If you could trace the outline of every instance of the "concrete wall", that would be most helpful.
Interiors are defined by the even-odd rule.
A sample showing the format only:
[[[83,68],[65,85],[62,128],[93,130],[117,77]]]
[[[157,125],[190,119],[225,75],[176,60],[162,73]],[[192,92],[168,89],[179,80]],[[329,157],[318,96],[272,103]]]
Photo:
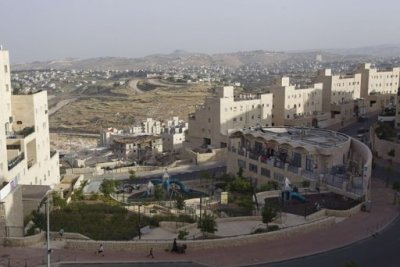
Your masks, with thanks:
[[[3,238],[1,243],[5,246],[18,247],[26,247],[38,244],[43,242],[44,240],[45,242],[45,232],[41,232],[41,233],[35,235],[23,237],[11,237]]]
[[[13,237],[22,237],[24,233],[23,232],[23,216],[22,193],[22,186],[17,186],[14,190],[3,199],[1,200],[0,205],[0,237],[10,236]]]

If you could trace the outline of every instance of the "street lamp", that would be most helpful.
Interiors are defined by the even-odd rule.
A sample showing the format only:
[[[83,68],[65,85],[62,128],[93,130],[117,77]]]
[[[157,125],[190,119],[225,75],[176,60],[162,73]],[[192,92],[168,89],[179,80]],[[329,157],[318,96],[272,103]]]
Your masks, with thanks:
[[[46,207],[46,211],[47,225],[47,234],[46,232],[47,238],[47,267],[50,267],[50,256],[51,252],[50,245],[50,218],[49,214],[50,210],[49,205],[50,207],[50,197],[49,195],[50,191],[48,191],[47,194],[46,198],[47,198],[45,203]]]
[[[141,240],[141,217],[140,210],[141,204],[139,204],[138,207],[138,216],[139,214],[138,223],[138,228],[139,240]]]

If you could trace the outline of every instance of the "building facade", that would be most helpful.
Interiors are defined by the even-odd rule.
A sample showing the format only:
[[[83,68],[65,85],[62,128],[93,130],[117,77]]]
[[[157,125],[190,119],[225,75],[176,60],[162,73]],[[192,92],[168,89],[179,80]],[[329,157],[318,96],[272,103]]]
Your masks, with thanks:
[[[241,130],[234,130],[230,133],[228,150],[227,171],[232,174],[238,173],[239,169],[243,169],[243,176],[252,180],[258,186],[272,180],[282,185],[287,177],[295,184],[300,185],[305,180],[312,182],[313,186],[326,187],[330,190],[350,197],[355,199],[363,196],[367,197],[367,191],[370,180],[372,159],[372,154],[368,147],[361,142],[346,135],[328,130],[312,128],[280,127],[266,127]]]
[[[147,160],[156,154],[162,152],[162,141],[161,137],[148,135],[139,135],[137,136],[129,136],[114,138],[112,148],[114,153],[119,160],[123,160],[125,161],[129,160],[136,161],[142,161]]]
[[[298,88],[294,85],[290,85],[289,77],[282,77],[276,81],[274,86],[269,90],[273,95],[273,106],[272,113],[273,115],[272,122],[274,126],[283,125],[296,125],[296,121],[304,120],[305,126],[310,126],[315,125],[322,114],[322,95],[323,87],[322,83],[315,83],[312,87],[304,88]]]
[[[46,185],[50,188],[59,183],[60,180],[58,152],[50,150],[49,122],[48,115],[47,92],[45,91],[32,93],[27,95],[13,95],[10,80],[10,68],[8,51],[0,50],[0,122],[3,128],[0,132],[0,207],[0,236],[5,235],[3,226],[16,230],[12,233],[8,232],[6,234],[17,235],[23,235],[23,229],[19,228],[23,223],[23,219],[19,214],[22,210],[22,193],[20,192],[22,185]]]
[[[272,125],[272,94],[267,93],[258,95],[246,94],[235,96],[233,85],[220,88],[216,88],[214,96],[207,97],[204,104],[197,107],[195,112],[189,115],[189,125],[188,138],[189,144],[192,148],[205,147],[211,146],[213,148],[223,148],[227,146],[227,135],[229,129],[242,128],[259,125],[268,126]]]

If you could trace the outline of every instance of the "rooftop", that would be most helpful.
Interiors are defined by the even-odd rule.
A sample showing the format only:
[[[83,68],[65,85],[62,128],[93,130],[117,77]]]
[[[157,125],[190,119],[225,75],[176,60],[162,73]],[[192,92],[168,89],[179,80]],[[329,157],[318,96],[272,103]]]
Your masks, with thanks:
[[[125,144],[138,143],[142,143],[152,141],[153,141],[161,138],[157,136],[147,135],[139,135],[137,136],[127,136],[119,138],[114,139],[114,143]]]
[[[239,130],[232,131],[230,137],[232,138],[239,137],[242,135],[250,135],[256,138],[260,137],[267,140],[275,140],[281,143],[288,143],[294,146],[305,146],[309,145],[316,146],[323,148],[329,148],[338,146],[344,143],[350,139],[347,135],[329,130],[316,128],[296,127],[264,127],[262,128],[254,128]]]

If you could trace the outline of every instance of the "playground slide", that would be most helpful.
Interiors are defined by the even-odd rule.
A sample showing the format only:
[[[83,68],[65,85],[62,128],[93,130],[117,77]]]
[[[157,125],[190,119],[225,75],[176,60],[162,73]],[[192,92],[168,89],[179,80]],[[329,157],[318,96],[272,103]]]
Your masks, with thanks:
[[[181,191],[185,193],[189,193],[191,191],[187,188],[186,188],[184,184],[177,180],[173,180],[169,182],[171,183],[170,184],[174,183],[179,186]]]
[[[300,201],[301,203],[305,203],[306,201],[307,200],[303,197],[305,196],[303,196],[297,192],[291,192],[291,199],[294,199]]]

